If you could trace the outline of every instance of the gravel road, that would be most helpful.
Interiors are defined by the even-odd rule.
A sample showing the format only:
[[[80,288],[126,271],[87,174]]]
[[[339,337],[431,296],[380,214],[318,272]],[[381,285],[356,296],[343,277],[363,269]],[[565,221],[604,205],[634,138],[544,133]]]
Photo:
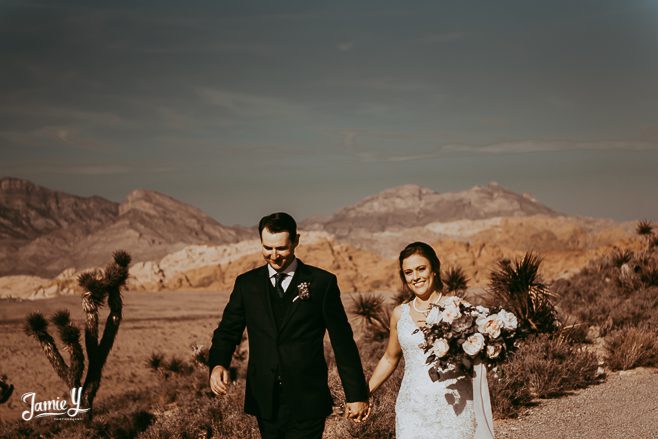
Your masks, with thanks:
[[[641,439],[658,438],[658,370],[654,369],[639,368],[634,370],[612,373],[604,383],[578,391],[572,395],[560,398],[544,400],[517,419],[495,422],[496,439],[572,438],[577,439],[597,439],[601,438],[618,439],[636,438]]]

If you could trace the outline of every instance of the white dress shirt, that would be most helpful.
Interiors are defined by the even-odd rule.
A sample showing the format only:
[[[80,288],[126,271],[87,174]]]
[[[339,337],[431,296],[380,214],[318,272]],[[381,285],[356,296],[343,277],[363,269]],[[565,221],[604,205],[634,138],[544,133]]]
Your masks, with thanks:
[[[282,287],[285,292],[288,288],[291,282],[295,272],[298,264],[296,257],[289,265],[286,269],[281,272],[286,274],[282,281]],[[271,284],[275,287],[276,285],[276,279],[275,277],[278,272],[270,265],[268,263],[268,271]]]

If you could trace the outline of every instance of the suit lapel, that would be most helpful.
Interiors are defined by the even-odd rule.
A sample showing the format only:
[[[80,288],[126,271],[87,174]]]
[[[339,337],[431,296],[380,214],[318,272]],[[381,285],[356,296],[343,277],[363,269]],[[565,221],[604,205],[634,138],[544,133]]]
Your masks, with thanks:
[[[277,333],[277,327],[273,312],[271,300],[270,295],[271,282],[269,276],[269,272],[266,264],[262,268],[262,276],[263,282],[261,290],[261,298],[265,303],[266,308],[269,319],[273,332],[273,333]]]
[[[298,258],[298,267],[289,286],[288,292],[290,295],[290,300],[293,300],[296,295],[297,297],[297,286],[304,282],[311,283],[311,275],[307,267]],[[280,332],[282,332],[300,305],[303,300],[297,299],[289,307],[287,312],[281,325]]]

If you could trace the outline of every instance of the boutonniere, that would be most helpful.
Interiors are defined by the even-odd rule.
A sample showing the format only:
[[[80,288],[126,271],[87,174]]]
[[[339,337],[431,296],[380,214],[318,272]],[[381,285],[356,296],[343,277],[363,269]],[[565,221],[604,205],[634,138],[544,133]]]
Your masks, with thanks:
[[[293,303],[297,300],[308,300],[310,297],[310,282],[302,282],[297,285],[297,292],[298,292],[297,296],[293,299]]]

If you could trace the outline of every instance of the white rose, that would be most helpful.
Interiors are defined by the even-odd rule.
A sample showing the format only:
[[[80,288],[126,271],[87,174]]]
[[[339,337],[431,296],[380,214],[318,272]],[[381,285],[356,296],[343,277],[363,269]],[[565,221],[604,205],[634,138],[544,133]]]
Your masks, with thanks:
[[[461,317],[461,312],[458,306],[454,306],[450,305],[444,308],[441,314],[441,319],[445,322],[452,324],[452,322],[460,317]]]
[[[480,333],[488,335],[491,338],[495,338],[499,337],[502,326],[502,322],[498,318],[498,314],[493,314],[483,319],[478,319],[478,330]]]
[[[514,330],[518,327],[518,322],[516,317],[513,313],[505,311],[506,310],[501,310],[498,314],[498,319],[506,330]]]
[[[433,345],[430,353],[436,355],[437,358],[441,358],[445,356],[448,352],[450,348],[449,344],[447,340],[443,338],[439,338],[441,339],[436,340]]]
[[[502,351],[502,345],[498,344],[491,344],[486,347],[486,354],[488,358],[494,359],[498,357]]]
[[[475,307],[475,308],[478,313],[482,315],[488,315],[490,311],[489,308],[479,305]]]
[[[427,325],[432,325],[437,324],[442,321],[441,320],[441,312],[439,308],[435,306],[432,306],[432,307],[425,320],[425,321]]]
[[[462,304],[462,300],[459,297],[455,296],[448,296],[443,299],[443,307],[447,307],[451,306],[458,307],[461,302]]]
[[[465,353],[471,356],[475,356],[483,349],[485,340],[483,335],[479,333],[475,333],[468,337],[463,344],[462,347]]]
[[[458,332],[462,332],[471,327],[471,326],[473,322],[473,317],[468,314],[462,314],[459,318],[453,321],[452,326],[453,329]]]

